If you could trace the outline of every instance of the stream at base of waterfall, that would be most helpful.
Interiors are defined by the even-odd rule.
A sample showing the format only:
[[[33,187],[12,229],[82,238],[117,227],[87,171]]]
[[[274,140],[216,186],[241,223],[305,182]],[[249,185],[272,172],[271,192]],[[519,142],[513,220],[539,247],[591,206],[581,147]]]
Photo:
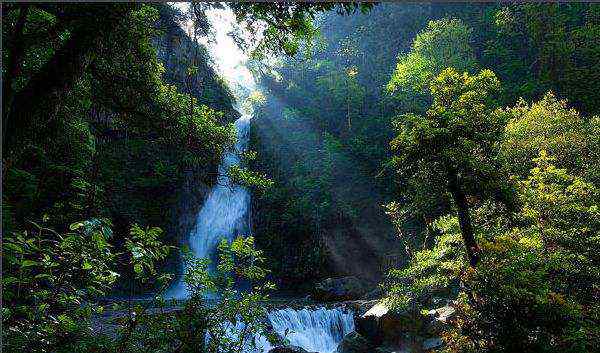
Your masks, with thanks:
[[[336,351],[338,344],[342,341],[343,337],[354,330],[354,316],[352,312],[340,308],[326,309],[328,308],[294,310],[290,308],[283,309],[271,312],[268,317],[275,331],[279,335],[284,337],[291,345],[303,348],[310,352],[328,353],[332,353]],[[266,353],[271,346],[267,344],[262,351]]]
[[[326,308],[310,309],[306,308],[298,310],[290,308],[271,311],[268,315],[268,319],[275,333],[290,345],[300,347],[309,352],[328,353],[334,353],[343,337],[354,330],[354,316],[352,312],[339,308]],[[268,353],[272,346],[264,336],[254,336],[254,346],[250,342],[252,338],[247,339],[247,343],[244,353]],[[229,334],[234,338],[237,332],[243,332],[243,324],[228,328]]]

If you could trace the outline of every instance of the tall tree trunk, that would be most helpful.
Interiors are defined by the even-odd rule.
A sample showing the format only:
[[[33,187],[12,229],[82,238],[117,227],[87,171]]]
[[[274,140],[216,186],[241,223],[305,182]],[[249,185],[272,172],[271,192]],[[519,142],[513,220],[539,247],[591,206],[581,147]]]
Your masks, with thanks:
[[[463,240],[471,267],[476,266],[480,259],[479,254],[480,251],[475,239],[469,212],[469,208],[466,197],[459,181],[459,177],[456,170],[451,169],[447,171],[448,183],[448,187],[453,198],[454,203],[456,204],[459,222]]]

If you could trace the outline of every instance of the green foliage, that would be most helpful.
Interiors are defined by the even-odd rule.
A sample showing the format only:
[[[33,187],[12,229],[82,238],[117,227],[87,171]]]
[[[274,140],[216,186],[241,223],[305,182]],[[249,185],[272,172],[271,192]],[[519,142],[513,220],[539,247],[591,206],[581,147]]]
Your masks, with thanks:
[[[135,224],[131,227],[130,237],[125,240],[125,248],[130,255],[130,263],[135,273],[135,278],[144,280],[151,276],[157,275],[156,268],[156,263],[166,258],[171,247],[162,244],[160,240],[163,236],[163,230],[157,227],[142,229],[139,225]]]
[[[249,44],[254,44],[253,53],[254,57],[260,58],[267,54],[283,52],[288,55],[296,55],[302,40],[312,40],[317,33],[312,22],[318,13],[335,9],[340,14],[352,14],[358,10],[364,13],[368,12],[374,4],[349,2],[347,3],[237,3],[228,4],[235,15],[238,23],[245,28],[252,38],[250,43],[238,33],[236,38],[240,46],[248,48]],[[256,28],[262,29],[257,32]]]
[[[395,310],[404,309],[414,306],[417,299],[419,305],[431,305],[432,296],[448,296],[457,291],[458,287],[458,279],[460,275],[466,268],[465,253],[460,230],[457,218],[452,216],[444,216],[435,220],[427,231],[436,235],[434,245],[429,249],[424,249],[413,253],[410,262],[404,269],[393,269],[389,272],[384,286],[388,293],[388,301]]]
[[[264,267],[265,259],[261,251],[255,249],[253,237],[238,237],[230,243],[223,239],[219,246],[219,260],[216,266],[210,266],[209,260],[196,258],[188,252],[185,259],[186,263],[185,281],[191,296],[183,305],[180,311],[174,314],[165,312],[151,313],[142,306],[135,308],[136,315],[128,318],[121,326],[120,335],[115,341],[120,352],[135,352],[142,349],[154,352],[176,351],[187,352],[201,351],[217,353],[222,352],[240,352],[244,349],[251,349],[260,342],[255,339],[260,336],[272,342],[276,339],[268,330],[265,319],[267,313],[265,303],[268,298],[268,292],[273,289],[272,285],[264,280],[268,272]],[[163,299],[157,298],[158,303],[161,307],[166,304]],[[247,286],[247,290],[240,289],[240,286]],[[115,345],[109,344],[109,349],[113,349]]]
[[[341,142],[341,146],[364,172],[371,175],[386,174],[376,179],[377,187],[389,188],[390,178],[389,172],[382,173],[382,165],[389,156],[387,141],[392,137],[389,127],[390,119],[385,102],[379,102],[381,87],[384,81],[389,79],[390,63],[394,60],[400,47],[417,29],[418,23],[426,22],[416,15],[422,15],[420,6],[410,6],[406,9],[381,4],[373,8],[368,14],[358,14],[347,17],[329,13],[316,23],[320,26],[321,36],[318,45],[303,44],[301,52],[290,58],[282,58],[269,67],[256,69],[265,91],[275,97],[319,133],[327,133]],[[390,40],[381,41],[384,36]]]
[[[595,164],[600,160],[600,156],[596,148],[598,144],[598,138],[589,120],[584,118],[572,108],[568,108],[567,102],[558,100],[554,94],[548,93],[544,98],[537,102],[528,105],[524,100],[519,101],[515,107],[505,109],[506,118],[508,122],[500,151],[500,157],[512,173],[525,176],[533,165],[530,156],[539,154],[541,150],[545,150],[551,155],[555,157],[557,165],[568,169],[578,174],[593,178]]]
[[[296,151],[301,158],[280,164],[280,156],[287,152],[276,144],[261,145],[265,140],[258,142],[254,133],[252,143],[264,154],[252,164],[252,168],[260,171],[269,170],[270,187],[256,197],[260,200],[259,207],[265,210],[254,223],[262,231],[257,239],[259,246],[271,253],[284,254],[288,255],[274,257],[271,262],[271,267],[278,278],[285,278],[290,282],[305,280],[315,275],[315,271],[322,272],[327,270],[324,261],[321,223],[329,217],[335,217],[334,202],[330,189],[333,181],[332,152],[329,148],[319,151],[313,147],[299,148]],[[317,143],[316,135],[300,128],[286,137],[292,145],[307,146]],[[290,110],[285,126],[299,126],[297,119]],[[282,238],[281,234],[289,234]],[[268,155],[269,159],[264,158]]]
[[[273,186],[273,181],[269,179],[264,175],[261,175],[248,169],[237,166],[231,166],[228,171],[228,175],[232,183],[239,185],[244,185],[252,187],[254,191],[260,192],[264,192]]]
[[[490,192],[496,182],[497,164],[494,159],[497,141],[502,133],[503,123],[502,116],[496,112],[493,95],[499,88],[499,82],[493,72],[485,69],[476,75],[461,74],[449,67],[436,77],[431,84],[432,104],[425,115],[408,114],[398,117],[394,123],[398,135],[391,143],[392,150],[396,152],[394,163],[401,177],[408,182],[408,198],[416,211],[434,213],[444,205],[450,174],[455,173],[460,176],[461,187],[470,195]]]
[[[124,283],[163,281],[159,272],[177,235],[173,231],[182,185],[190,180],[211,184],[222,153],[235,142],[230,120],[232,94],[210,66],[206,49],[195,42],[197,36],[211,36],[207,10],[230,7],[238,25],[232,34],[240,46],[254,50],[254,58],[282,52],[293,57],[278,57],[272,67],[253,62],[263,92],[247,92],[246,106],[254,108],[253,139],[259,155],[247,154],[259,171],[232,167],[230,179],[258,190],[257,244],[273,253],[274,275],[293,286],[330,274],[330,258],[345,258],[344,248],[373,250],[355,269],[343,262],[342,269],[371,271],[366,262],[390,249],[380,235],[396,226],[410,263],[388,275],[389,299],[396,308],[418,305],[430,307],[438,296],[454,298],[458,314],[444,335],[448,351],[497,352],[587,352],[599,346],[599,245],[600,119],[589,115],[598,113],[599,7],[594,4],[494,4],[485,6],[430,4],[360,4],[193,3],[194,40],[177,25],[186,18],[168,5],[128,4],[92,5],[46,4],[3,4],[2,38],[3,118],[3,348],[24,351],[71,352],[102,351],[185,351],[232,352],[253,345],[254,334],[263,333],[267,285],[263,255],[249,238],[221,244],[218,264],[189,257],[186,278],[193,295],[180,312],[150,312],[145,303],[132,306],[111,336],[91,335],[89,316],[103,310],[94,300],[110,291],[119,273]],[[482,261],[471,269],[465,261],[465,220],[470,219]],[[408,229],[415,217],[431,224],[423,233]],[[387,202],[391,223],[382,218],[381,204]],[[250,42],[241,34],[243,28],[252,30]],[[318,13],[335,9],[346,17]],[[448,215],[454,205],[460,217]],[[491,68],[474,75],[476,67]],[[568,108],[565,98],[579,110]],[[392,168],[400,172],[394,181]]]
[[[157,51],[162,21],[170,22],[158,5],[102,5],[74,6],[62,4],[26,4],[5,7],[9,21],[3,21],[3,42],[10,44],[3,53],[3,93],[4,102],[16,101],[29,89],[39,89],[40,97],[30,94],[30,101],[3,110],[3,122],[17,122],[9,143],[4,138],[3,173],[3,244],[4,314],[3,349],[61,352],[90,351],[106,343],[105,349],[115,349],[120,345],[109,339],[90,336],[90,316],[103,308],[94,303],[98,296],[115,294],[114,284],[136,286],[138,282],[147,282],[145,289],[164,283],[165,278],[156,269],[164,268],[170,247],[163,242],[175,243],[174,222],[178,197],[187,173],[206,183],[214,182],[214,172],[224,150],[234,143],[234,129],[225,122],[225,113],[209,107],[226,107],[231,102],[225,99],[217,105],[207,99],[229,96],[225,86],[210,84],[217,79],[206,63],[198,64],[197,76],[206,76],[206,85],[198,97],[181,93],[173,76],[166,77],[163,63],[168,61]],[[20,14],[25,14],[22,28],[18,25]],[[61,98],[45,96],[49,92]],[[115,282],[118,273],[123,281]]]
[[[559,279],[553,284],[560,287],[563,294],[577,296],[589,303],[593,302],[600,275],[597,266],[600,259],[596,251],[600,237],[600,211],[598,203],[600,199],[600,192],[594,185],[579,177],[571,175],[564,169],[557,168],[552,164],[553,159],[547,156],[546,151],[541,151],[539,157],[534,159],[535,165],[529,177],[522,183],[523,215],[531,224],[532,230],[539,235],[539,242],[551,250],[547,255],[553,272]]]
[[[102,218],[71,224],[72,232],[61,234],[34,223],[28,230],[3,234],[3,344],[15,350],[45,352],[55,351],[56,347],[84,331],[83,321],[87,320],[95,308],[87,302],[106,293],[118,277],[117,273],[112,270],[116,259],[108,240],[112,234],[109,222]]]
[[[600,277],[597,267],[600,259],[593,249],[597,249],[600,226],[598,222],[598,191],[592,185],[553,166],[543,151],[528,178],[522,182],[522,195],[524,206],[521,215],[525,225],[506,232],[484,246],[488,254],[481,267],[466,277],[465,281],[477,299],[462,304],[465,310],[471,310],[476,312],[463,317],[459,330],[473,341],[483,338],[484,346],[479,350],[492,351],[504,351],[518,348],[527,351],[558,351],[580,352],[592,350],[598,343],[597,296],[597,289]],[[509,312],[523,313],[516,317]],[[478,337],[477,332],[482,332],[484,337]]]
[[[429,85],[440,72],[450,66],[473,74],[476,68],[490,68],[503,83],[503,88],[489,95],[501,105],[512,106],[518,97],[537,100],[550,89],[556,92],[557,100],[566,97],[578,107],[586,100],[585,112],[594,112],[594,89],[589,89],[589,84],[597,81],[594,68],[596,51],[593,39],[596,31],[598,6],[591,4],[496,4],[482,5],[437,3],[433,4],[381,4],[373,8],[368,15],[356,14],[347,18],[329,14],[316,21],[321,33],[317,45],[303,44],[294,58],[282,58],[269,67],[256,65],[266,94],[283,105],[272,108],[271,118],[277,120],[263,125],[285,136],[304,127],[289,128],[280,122],[288,117],[280,111],[290,111],[318,135],[328,133],[340,142],[346,155],[353,159],[353,164],[369,176],[364,184],[384,190],[388,196],[399,200],[412,217],[426,223],[449,210],[450,202],[444,173],[430,172],[437,166],[427,165],[416,170],[412,178],[405,175],[393,179],[394,163],[390,163],[389,140],[394,137],[389,126],[394,115],[411,113],[424,115],[431,102]],[[503,128],[510,115],[498,112],[491,152],[484,163],[478,164],[481,152],[475,149],[475,174],[468,175],[464,185],[470,203],[476,203],[481,198],[494,197],[516,208],[513,186],[496,158]],[[287,184],[292,175],[282,170],[303,171],[307,168],[293,169],[287,165],[280,169],[271,165],[277,160],[305,158],[290,145],[274,153],[270,148],[258,149],[262,172],[272,177],[276,183]],[[285,186],[272,196],[273,204],[262,199],[259,205],[267,210],[287,210],[299,198]],[[278,230],[279,218],[265,225],[270,238],[277,238],[278,234],[297,233],[294,223],[285,216],[286,230]],[[357,92],[364,91],[364,96],[354,95],[343,74],[356,67]],[[525,176],[534,152],[518,162],[504,164],[509,171],[522,166]],[[590,180],[599,180],[593,157],[584,163]],[[598,149],[594,134],[586,134],[590,142],[583,155],[593,155]],[[394,94],[382,97],[380,92],[388,83],[395,88]],[[364,215],[357,203],[349,202],[353,214]],[[371,209],[385,203],[370,195]],[[297,207],[307,206],[303,213],[310,213],[312,203],[299,202]],[[350,110],[343,98],[347,92],[350,99]],[[280,137],[276,144],[280,146],[289,143]],[[275,140],[273,136],[265,134],[260,139]],[[347,116],[351,116],[352,128],[348,128]],[[409,219],[401,226],[405,228],[414,220]],[[343,169],[338,162],[334,162],[334,169]],[[262,243],[262,228],[257,239]],[[329,189],[324,194],[336,194]],[[489,175],[478,175],[479,170]],[[315,163],[310,157],[306,163]],[[500,150],[502,154],[513,150]]]
[[[391,273],[390,299],[395,303],[404,304],[416,298],[425,307],[431,304],[419,297],[422,293],[440,295],[436,289],[452,283],[462,283],[456,303],[458,315],[444,336],[450,352],[503,352],[517,349],[529,352],[561,351],[578,352],[588,351],[598,344],[597,294],[600,277],[598,266],[600,259],[597,254],[600,228],[598,209],[599,195],[596,187],[582,179],[552,165],[552,160],[542,151],[528,177],[520,182],[519,194],[523,207],[518,216],[519,227],[509,227],[504,211],[493,210],[498,206],[486,204],[474,212],[477,235],[484,255],[481,264],[473,269],[465,267],[455,218],[440,218],[433,225],[441,234],[433,248],[416,253],[408,267]]]
[[[444,69],[451,67],[460,72],[468,72],[473,70],[476,66],[474,52],[472,46],[472,30],[459,19],[444,19],[436,21],[430,21],[425,29],[415,37],[410,52],[399,59],[397,66],[386,88],[391,92],[398,90],[411,90],[415,93],[428,93],[430,84]]]
[[[3,39],[10,42],[22,35],[23,56],[19,54],[19,46],[11,46],[2,56],[8,61],[15,60],[19,71],[3,70],[3,78],[12,83],[5,99],[18,96],[36,76],[50,75],[48,81],[65,79],[69,82],[60,85],[60,99],[52,100],[53,109],[38,109],[30,114],[23,113],[29,105],[19,105],[16,111],[2,110],[6,114],[26,114],[32,123],[12,134],[16,140],[6,150],[3,162],[3,208],[8,211],[5,224],[12,230],[25,229],[27,222],[48,217],[48,227],[64,233],[70,224],[82,218],[107,217],[113,221],[115,235],[111,243],[122,247],[132,225],[139,224],[142,228],[153,225],[170,231],[162,236],[171,244],[178,242],[173,231],[180,194],[186,173],[207,184],[214,182],[214,173],[222,154],[234,141],[233,126],[224,123],[224,113],[208,107],[206,99],[201,101],[177,90],[177,82],[167,81],[163,63],[168,61],[157,52],[163,22],[173,22],[172,15],[161,12],[162,6],[146,5],[105,5],[99,6],[41,5],[7,7],[11,20],[3,24]],[[46,66],[50,60],[76,60],[63,65],[68,72],[52,73],[59,63],[50,68]],[[215,74],[204,65],[198,65],[198,74],[207,76],[207,84],[213,81]],[[104,31],[97,29],[114,17],[123,17],[108,30]],[[203,91],[220,91],[213,95],[225,94],[226,87],[207,85]],[[88,28],[82,27],[79,18],[95,18]],[[18,28],[17,21],[20,13],[27,13],[23,28]],[[57,57],[56,53],[66,48],[80,51]],[[124,271],[123,275],[135,277],[137,273]],[[76,61],[81,54],[86,60]]]
[[[276,257],[273,272],[286,283],[306,283],[306,278],[326,276],[333,264],[323,262],[326,258],[346,259],[346,254],[372,252],[365,256],[364,263],[354,270],[375,274],[379,257],[395,250],[383,243],[388,240],[392,243],[393,228],[379,205],[388,202],[394,192],[395,182],[390,169],[384,166],[390,155],[388,142],[393,136],[390,126],[391,115],[387,103],[380,100],[383,82],[389,78],[391,62],[395,60],[397,52],[424,21],[421,6],[394,7],[386,3],[373,7],[369,13],[343,17],[330,12],[316,22],[322,32],[318,43],[304,43],[295,57],[282,57],[266,68],[257,64],[255,69],[268,101],[256,109],[253,120],[253,145],[259,154],[254,166],[274,181],[274,186],[258,199],[257,211],[262,217],[255,222],[257,242]],[[337,266],[348,269],[349,265],[342,260]],[[346,236],[358,241],[345,241]]]
[[[317,78],[316,85],[323,91],[328,93],[328,98],[334,100],[329,103],[334,106],[346,106],[346,125],[349,130],[352,125],[352,118],[360,114],[362,103],[365,97],[365,89],[360,84],[357,79],[357,71],[356,67],[350,67],[344,72],[331,72]]]
[[[212,289],[212,293],[219,295],[215,306],[210,308],[204,316],[208,319],[207,332],[209,339],[207,347],[207,352],[238,352],[242,349],[253,349],[256,343],[255,336],[261,335],[273,340],[273,334],[268,332],[265,320],[267,313],[264,303],[268,298],[266,293],[274,288],[272,284],[263,281],[268,271],[263,268],[265,260],[261,251],[254,249],[254,239],[250,237],[238,237],[229,244],[225,239],[219,245],[219,260],[216,275],[203,283],[203,287]],[[198,300],[198,295],[209,294],[205,291],[194,291],[192,301]],[[241,284],[249,285],[250,291],[240,291],[235,287]],[[186,283],[194,288],[195,278],[188,276]],[[232,330],[235,334],[227,336]]]
[[[494,69],[506,84],[503,90],[487,90],[485,84],[467,94],[450,80],[423,80],[424,87],[430,87],[433,103],[426,115],[406,114],[395,123],[399,136],[391,143],[398,153],[395,163],[410,191],[405,204],[391,204],[388,212],[395,222],[411,260],[406,267],[391,271],[386,284],[390,301],[397,309],[412,306],[430,308],[437,303],[436,297],[453,298],[459,314],[443,332],[447,352],[565,351],[586,353],[598,345],[597,287],[600,279],[597,267],[599,257],[591,250],[598,245],[597,141],[595,127],[596,118],[582,116],[552,93],[547,93],[540,101],[530,104],[522,100],[513,108],[497,110],[494,100],[512,101],[519,95],[538,97],[550,88],[567,97],[583,86],[569,81],[568,67],[580,65],[582,77],[587,77],[587,60],[593,56],[592,52],[580,53],[565,39],[576,33],[593,33],[593,6],[515,5],[488,9],[500,33],[491,34],[481,27],[485,51],[477,59]],[[447,167],[462,169],[457,174],[466,193],[467,214],[471,215],[475,239],[481,245],[482,263],[471,269],[464,261],[465,247],[460,240],[465,232],[459,218],[443,216],[434,221],[423,234],[412,239],[401,231],[408,221],[407,213],[424,212],[427,219],[444,213],[445,173]],[[409,87],[427,75],[427,60],[417,57],[414,49],[401,60],[388,88]],[[580,97],[571,97],[577,106],[585,106],[584,111],[594,111],[594,104],[582,103],[592,95],[582,92]],[[588,15],[583,21],[573,20],[582,12]],[[571,55],[580,55],[581,62],[573,64]],[[448,42],[432,47],[441,50]],[[516,193],[512,203],[509,190]],[[469,105],[472,97],[479,104]],[[400,101],[400,109],[408,106]]]
[[[255,250],[253,237],[239,237],[229,243],[224,239],[219,246],[219,261],[212,271],[207,259],[198,259],[188,254],[185,279],[192,296],[178,313],[165,311],[151,312],[148,304],[129,306],[128,315],[113,323],[115,330],[112,334],[91,331],[92,317],[101,315],[106,308],[95,302],[99,297],[106,294],[119,276],[115,271],[117,262],[125,263],[138,277],[145,278],[157,275],[156,264],[166,256],[169,249],[158,240],[162,233],[161,229],[132,226],[131,237],[125,239],[125,252],[116,252],[109,242],[112,236],[109,220],[91,219],[70,225],[71,232],[60,234],[48,228],[33,224],[30,230],[5,235],[3,241],[3,268],[7,271],[3,278],[3,348],[31,352],[81,352],[88,351],[119,352],[136,352],[143,348],[152,352],[178,351],[191,352],[201,347],[208,352],[239,352],[260,343],[257,338],[274,342],[276,338],[267,328],[265,318],[267,313],[265,303],[268,299],[268,292],[275,287],[264,279],[268,272],[264,267],[265,259],[261,250]],[[150,303],[163,309],[167,304],[159,292]],[[113,309],[125,313],[125,307]]]
[[[163,232],[158,228],[144,230],[135,224],[131,231],[131,237],[125,240],[125,251],[118,251],[110,243],[113,237],[110,220],[104,219],[91,219],[69,225],[69,232],[59,233],[49,228],[32,223],[25,231],[4,233],[3,244],[3,328],[3,348],[10,347],[16,350],[39,352],[69,351],[69,345],[75,342],[87,342],[91,316],[101,314],[103,307],[95,303],[98,298],[108,294],[120,275],[117,271],[119,263],[124,264],[141,279],[157,274],[157,263],[165,258],[170,247],[164,245],[157,239]]]
[[[600,27],[599,7],[595,4],[574,3],[563,6],[558,4],[511,4],[494,9],[488,20],[488,26],[482,28],[483,41],[481,60],[483,66],[493,68],[507,88],[502,94],[507,104],[511,104],[520,97],[530,100],[539,99],[548,91],[553,90],[560,98],[566,98],[582,112],[594,114],[598,112],[597,104],[598,94],[591,83],[598,79],[597,63],[600,54],[596,40]]]

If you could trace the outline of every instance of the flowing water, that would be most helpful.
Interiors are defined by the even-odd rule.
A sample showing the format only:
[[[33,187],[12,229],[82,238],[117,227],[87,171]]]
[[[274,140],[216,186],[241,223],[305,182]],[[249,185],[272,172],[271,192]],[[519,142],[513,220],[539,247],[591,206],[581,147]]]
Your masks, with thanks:
[[[189,241],[190,249],[197,258],[214,258],[218,244],[223,239],[231,240],[238,235],[247,235],[250,230],[250,193],[245,187],[231,183],[227,173],[229,168],[240,164],[240,153],[246,150],[248,146],[250,123],[251,116],[245,114],[235,122],[237,140],[233,149],[224,154],[219,169],[218,181],[210,191],[203,206],[198,214],[194,231],[190,234]],[[275,310],[269,313],[268,318],[274,330],[279,336],[284,338],[292,345],[301,347],[310,352],[333,353],[344,336],[354,330],[353,314],[337,308],[331,309],[322,308],[297,310],[289,308]],[[166,297],[181,299],[188,297],[188,292],[182,277],[167,293]],[[246,353],[267,353],[273,346],[263,337],[256,337],[257,349],[253,350],[247,348]],[[241,328],[232,328],[232,335]]]
[[[286,338],[291,345],[301,347],[310,352],[329,353],[333,353],[345,335],[355,330],[354,329],[353,313],[338,308],[328,309],[324,308],[295,310],[290,308],[270,312],[268,317],[275,331],[281,336]],[[266,348],[271,346],[267,344]],[[268,349],[263,351],[267,353]]]
[[[268,319],[275,333],[290,345],[301,347],[309,352],[328,353],[334,353],[344,336],[354,330],[353,313],[339,308],[328,309],[324,308],[312,309],[304,308],[299,310],[288,308],[284,309],[276,310],[269,313]],[[255,336],[253,337],[245,337],[243,353],[268,353],[272,346],[264,336]],[[239,342],[239,334],[245,331],[243,323],[238,322],[235,326],[229,323],[225,325],[225,330],[233,342]]]
[[[250,210],[250,194],[246,187],[232,184],[227,174],[229,167],[241,164],[239,154],[247,149],[248,145],[250,124],[250,116],[244,115],[235,122],[237,141],[233,149],[224,154],[219,170],[219,176],[216,184],[210,191],[203,206],[197,216],[197,221],[194,231],[190,234],[189,243],[191,250],[196,257],[203,258],[214,258],[218,244],[223,239],[231,240],[238,235],[246,235],[250,228],[249,218]],[[330,309],[325,308],[296,310],[289,308],[275,310],[269,313],[268,318],[274,330],[279,336],[284,338],[292,345],[301,347],[310,352],[333,353],[344,336],[354,330],[353,314],[338,308]],[[182,277],[174,287],[169,290],[166,296],[173,298],[183,299],[188,296],[187,289]],[[247,353],[267,353],[272,346],[264,337],[256,337],[258,350],[247,350]]]
[[[224,154],[219,170],[218,181],[210,191],[203,206],[198,214],[195,229],[190,235],[189,241],[190,249],[197,258],[214,258],[218,244],[223,239],[231,240],[238,235],[247,235],[250,229],[249,217],[250,213],[250,194],[246,187],[232,184],[227,174],[228,169],[232,166],[241,164],[239,154],[247,149],[248,145],[250,124],[250,116],[244,115],[235,122],[235,126],[237,133],[237,141],[233,149]],[[338,308],[328,309],[324,308],[296,310],[289,308],[275,310],[269,313],[268,318],[274,330],[279,336],[284,338],[292,345],[301,347],[310,352],[333,353],[344,336],[354,330],[353,314]],[[167,293],[166,297],[182,299],[188,297],[187,289],[182,277]],[[256,337],[258,349],[251,353],[266,353],[272,347],[264,337]]]
[[[240,153],[246,150],[248,145],[251,116],[243,115],[234,123],[237,135],[237,141],[233,149],[224,154],[219,168],[217,182],[210,191],[202,207],[197,216],[196,225],[188,240],[190,249],[196,258],[210,258],[215,261],[216,248],[222,239],[231,240],[240,235],[248,235],[250,228],[249,216],[250,202],[250,194],[246,187],[232,183],[227,174],[229,167],[240,165]],[[180,299],[188,298],[187,288],[181,275],[178,281],[167,293],[165,297]]]

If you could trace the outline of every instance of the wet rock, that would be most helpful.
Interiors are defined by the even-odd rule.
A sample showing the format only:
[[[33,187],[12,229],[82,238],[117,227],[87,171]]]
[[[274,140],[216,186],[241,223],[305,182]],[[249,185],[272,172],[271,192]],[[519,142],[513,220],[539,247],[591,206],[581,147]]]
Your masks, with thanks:
[[[419,309],[400,311],[391,310],[385,303],[377,303],[363,314],[355,317],[355,329],[358,335],[364,337],[373,348],[370,352],[378,352],[377,348],[382,352],[415,352],[434,351],[444,345],[439,334],[444,330],[455,314],[455,309],[451,304],[430,311],[423,315]]]
[[[277,346],[269,350],[269,353],[312,353],[310,352],[309,352],[303,348],[295,346]]]
[[[362,315],[355,318],[355,330],[361,335],[366,338],[370,341],[376,344],[380,344],[382,340],[380,329],[380,323],[381,317],[387,314],[388,310],[386,306],[378,303]]]
[[[446,305],[446,306],[439,308],[435,310],[436,314],[436,320],[446,323],[455,316],[456,312],[455,308],[449,305]]]
[[[398,312],[393,312],[384,303],[378,303],[360,317],[355,318],[355,327],[357,332],[378,346],[383,342],[393,343],[397,343],[401,342],[405,339],[407,334],[420,329],[422,322],[419,318],[406,311]]]
[[[356,332],[352,332],[344,337],[340,343],[337,348],[336,353],[368,353],[372,352],[373,348],[372,344],[365,338]]]
[[[323,301],[342,301],[359,299],[365,295],[366,295],[370,288],[367,283],[353,276],[347,276],[349,277],[335,278],[328,278],[316,285],[314,295],[315,299]]]

